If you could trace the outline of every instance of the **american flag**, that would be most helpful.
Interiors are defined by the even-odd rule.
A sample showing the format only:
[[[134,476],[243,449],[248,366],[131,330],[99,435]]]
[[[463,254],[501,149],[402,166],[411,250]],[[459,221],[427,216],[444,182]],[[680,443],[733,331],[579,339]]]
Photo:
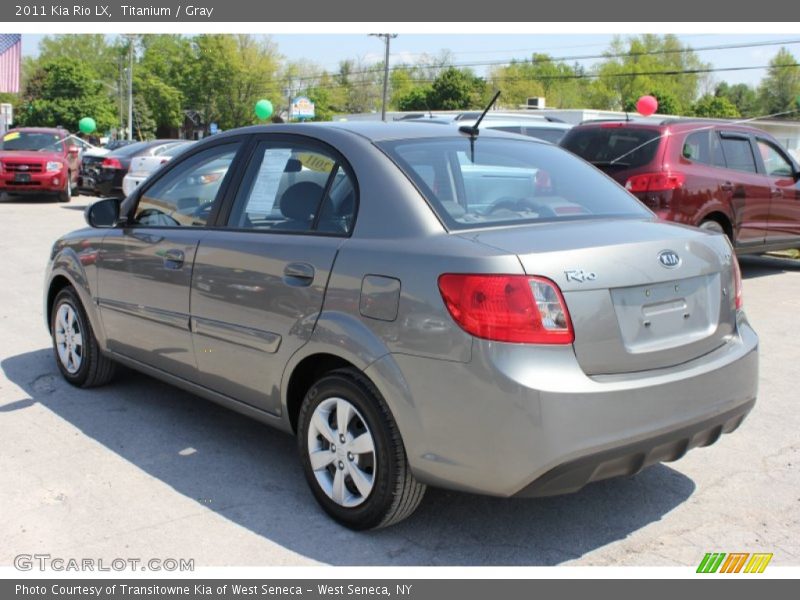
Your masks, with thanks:
[[[21,34],[0,34],[0,93],[18,93],[20,88],[21,38]]]

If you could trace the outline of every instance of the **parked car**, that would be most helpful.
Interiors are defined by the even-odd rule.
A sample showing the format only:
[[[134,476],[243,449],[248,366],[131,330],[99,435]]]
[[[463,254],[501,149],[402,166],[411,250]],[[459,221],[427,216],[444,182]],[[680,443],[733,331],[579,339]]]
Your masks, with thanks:
[[[538,496],[574,492],[591,481],[635,473],[653,463],[673,460],[734,430],[754,405],[757,385],[757,337],[743,313],[740,272],[726,237],[663,222],[610,179],[558,146],[490,130],[470,136],[430,125],[366,122],[258,126],[224,132],[199,142],[153,174],[125,199],[99,200],[85,212],[90,227],[61,237],[52,248],[43,300],[56,362],[66,381],[83,388],[108,383],[119,362],[296,435],[302,466],[313,495],[331,517],[356,530],[391,525],[413,513],[428,485],[500,496]]]
[[[139,156],[156,156],[180,140],[161,140],[145,141],[124,145],[102,157],[102,161],[95,160],[84,165],[83,187],[89,190],[96,195],[108,197],[124,197],[122,186],[123,179],[129,168],[132,158]]]
[[[800,167],[772,136],[757,128],[725,122],[671,119],[654,123],[631,121],[588,122],[575,127],[561,141],[562,146],[595,165],[623,185],[661,218],[726,234],[740,254],[800,247]]]
[[[0,193],[46,197],[55,197],[61,202],[68,202],[77,191],[77,180],[80,162],[81,142],[63,128],[16,128],[5,133],[0,144]]]
[[[554,143],[558,143],[573,126],[556,118],[539,115],[530,115],[510,113],[497,113],[491,112],[486,114],[481,124],[482,129],[493,129],[532,137]],[[472,126],[480,116],[480,112],[466,112],[461,114],[442,116],[433,116],[417,115],[412,119],[403,119],[402,122],[415,123],[430,123],[449,124],[455,126]]]
[[[122,189],[124,197],[128,195],[141,183],[154,172],[163,165],[167,163],[176,155],[190,147],[195,142],[191,141],[184,141],[182,142],[176,142],[170,146],[165,147],[161,153],[154,155],[135,156],[132,160],[128,170],[123,179]]]

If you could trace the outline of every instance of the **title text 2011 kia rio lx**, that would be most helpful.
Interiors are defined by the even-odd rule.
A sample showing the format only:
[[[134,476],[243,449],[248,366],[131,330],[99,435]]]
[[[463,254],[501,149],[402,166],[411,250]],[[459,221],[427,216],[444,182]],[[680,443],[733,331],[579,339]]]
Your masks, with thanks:
[[[53,247],[45,289],[46,313],[58,367],[68,382],[85,387],[108,383],[119,362],[297,435],[301,460],[310,488],[323,509],[339,522],[358,530],[391,525],[415,511],[427,485],[500,496],[536,496],[572,492],[592,481],[636,472],[647,465],[679,458],[690,448],[710,444],[737,427],[755,403],[757,384],[757,338],[743,314],[739,268],[726,237],[662,222],[617,184],[575,156],[549,144],[492,131],[446,132],[414,123],[276,125],[233,130],[202,141],[159,171],[124,201],[101,200],[87,209],[89,227],[61,237]]]

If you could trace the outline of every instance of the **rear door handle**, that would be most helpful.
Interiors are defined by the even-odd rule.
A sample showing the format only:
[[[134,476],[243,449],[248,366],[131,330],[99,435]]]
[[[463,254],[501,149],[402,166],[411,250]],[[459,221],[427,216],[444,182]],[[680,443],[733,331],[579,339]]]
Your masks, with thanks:
[[[294,286],[310,286],[313,282],[315,271],[313,266],[307,263],[298,262],[294,262],[286,265],[283,272],[284,276],[283,279],[286,284]]]
[[[164,252],[163,262],[164,266],[169,269],[174,269],[176,270],[182,268],[185,259],[185,255],[183,251],[178,249],[171,249]]]
[[[735,188],[734,187],[732,183],[733,182],[727,181],[720,185],[720,188],[724,191],[731,191]]]

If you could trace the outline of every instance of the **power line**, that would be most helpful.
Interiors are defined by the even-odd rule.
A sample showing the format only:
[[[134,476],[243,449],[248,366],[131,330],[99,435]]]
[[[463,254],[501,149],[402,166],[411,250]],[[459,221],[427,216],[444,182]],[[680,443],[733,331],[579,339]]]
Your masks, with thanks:
[[[756,70],[796,68],[800,67],[800,62],[782,65],[771,65],[707,68],[671,70],[611,73],[602,74],[598,73],[583,73],[537,76],[514,76],[504,77],[503,81],[532,81],[573,80],[607,78],[634,78],[640,76],[673,76],[699,74],[703,74],[715,72],[726,72]],[[316,88],[329,89],[339,88],[342,84],[334,82],[329,84],[322,84],[311,86]],[[373,86],[375,82],[367,81],[355,81],[348,84],[352,87]],[[409,83],[433,83],[435,78],[413,78],[408,80]]]
[[[780,46],[800,44],[800,39],[795,38],[784,40],[714,45],[695,48],[688,47],[654,50],[639,52],[629,52],[594,54],[575,55],[558,57],[549,57],[535,61],[537,63],[574,61],[595,59],[632,58],[647,56],[694,53],[708,51],[752,48],[770,46]],[[389,68],[390,72],[405,70],[410,67],[424,69],[439,70],[452,67],[459,68],[497,66],[508,66],[512,64],[520,64],[531,63],[531,59],[519,59],[514,58],[503,60],[468,62],[463,62],[441,65],[432,64],[412,65],[399,65]],[[347,76],[378,74],[385,70],[381,67],[349,72]],[[318,79],[321,75],[292,78],[297,81]],[[764,68],[762,67],[751,67],[751,69]],[[336,74],[327,73],[331,76],[336,76]]]

